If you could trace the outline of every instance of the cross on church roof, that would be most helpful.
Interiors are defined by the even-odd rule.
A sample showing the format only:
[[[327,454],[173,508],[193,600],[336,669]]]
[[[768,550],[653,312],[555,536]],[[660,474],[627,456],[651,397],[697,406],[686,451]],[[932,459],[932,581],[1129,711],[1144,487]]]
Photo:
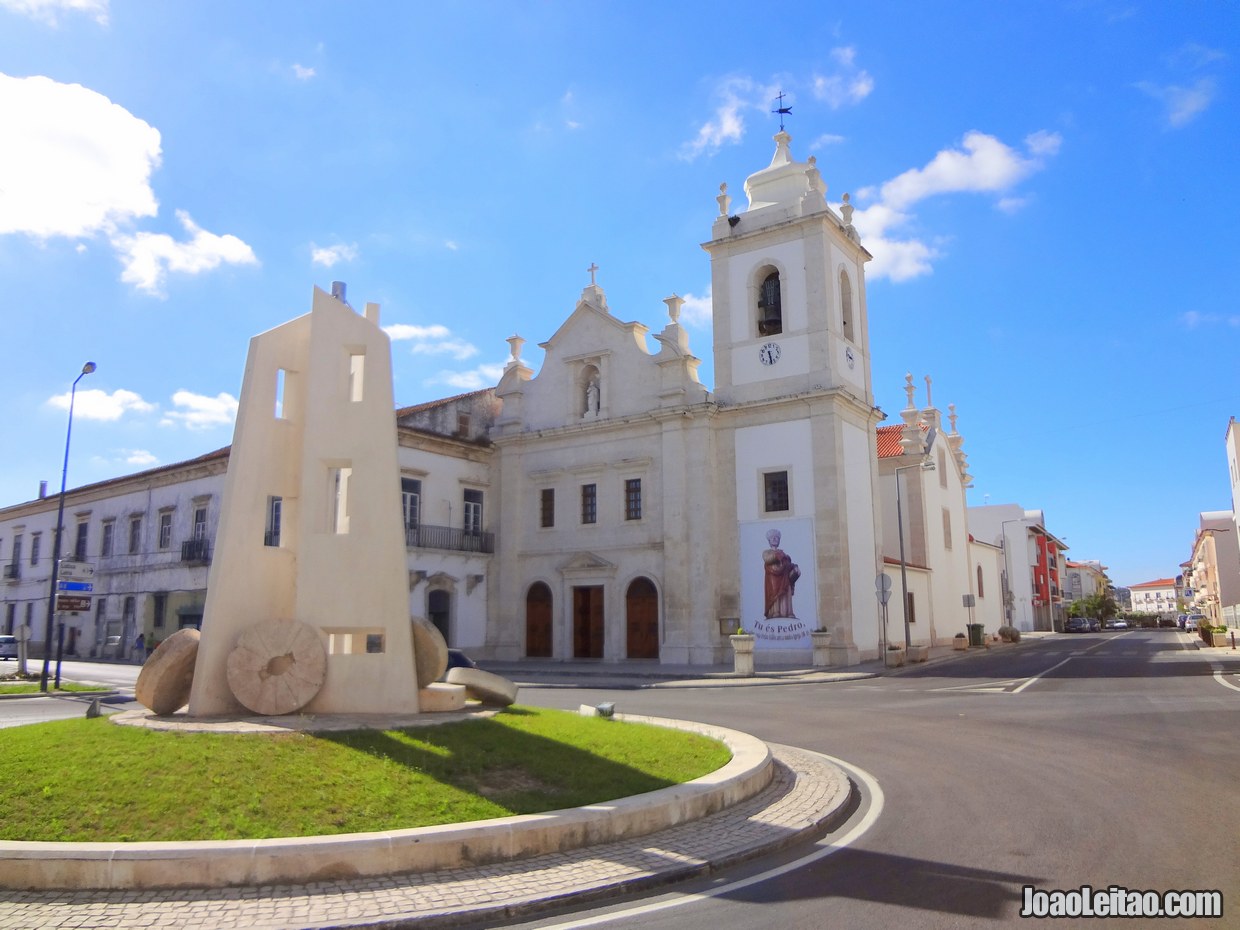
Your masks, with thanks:
[[[592,263],[590,267],[586,270],[590,273],[591,279],[591,286],[596,286],[595,273],[599,270],[597,264]]]

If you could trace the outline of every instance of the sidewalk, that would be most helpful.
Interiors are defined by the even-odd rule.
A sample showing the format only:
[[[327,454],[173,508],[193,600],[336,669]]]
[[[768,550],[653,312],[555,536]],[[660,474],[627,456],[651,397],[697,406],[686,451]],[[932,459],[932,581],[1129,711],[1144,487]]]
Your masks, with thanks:
[[[670,665],[640,660],[610,663],[600,661],[527,659],[510,662],[478,661],[480,667],[527,687],[549,687],[615,689],[630,689],[728,687],[841,682],[902,674],[905,670],[945,661],[960,660],[997,650],[1019,648],[1023,644],[1058,635],[1050,632],[1022,633],[1021,644],[997,643],[957,652],[949,638],[930,648],[926,663],[907,664],[901,668],[886,668],[880,659],[872,659],[853,666],[837,667],[762,666],[760,658],[753,677],[738,676],[730,665]]]

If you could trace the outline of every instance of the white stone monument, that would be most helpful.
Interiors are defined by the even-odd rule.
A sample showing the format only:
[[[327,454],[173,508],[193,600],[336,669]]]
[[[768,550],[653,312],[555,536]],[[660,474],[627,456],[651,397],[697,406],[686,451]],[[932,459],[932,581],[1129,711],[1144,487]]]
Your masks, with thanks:
[[[389,340],[379,326],[379,305],[369,303],[361,316],[346,303],[343,284],[335,284],[331,295],[315,287],[310,313],[252,338],[247,359],[189,705],[191,717],[257,713],[417,713],[419,701],[409,610]]]

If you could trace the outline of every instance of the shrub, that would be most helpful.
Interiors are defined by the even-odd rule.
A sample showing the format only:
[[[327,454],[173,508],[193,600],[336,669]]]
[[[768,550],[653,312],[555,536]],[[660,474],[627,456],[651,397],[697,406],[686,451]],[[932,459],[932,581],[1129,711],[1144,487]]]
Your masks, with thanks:
[[[1002,641],[1014,643],[1020,641],[1020,631],[1012,626],[1005,625],[998,628],[998,635]]]

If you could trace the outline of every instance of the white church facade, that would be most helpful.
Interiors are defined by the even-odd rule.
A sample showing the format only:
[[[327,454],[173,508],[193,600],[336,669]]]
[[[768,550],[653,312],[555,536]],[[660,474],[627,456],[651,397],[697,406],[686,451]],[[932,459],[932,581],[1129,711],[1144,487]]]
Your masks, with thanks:
[[[915,616],[913,641],[929,642],[1000,615],[998,551],[969,537],[963,493],[969,479],[954,416],[948,434],[929,400],[900,426],[899,475],[883,456],[873,392],[864,267],[869,258],[850,222],[852,207],[830,208],[815,161],[795,162],[782,129],[771,164],[746,180],[747,208],[735,213],[724,187],[705,248],[712,262],[714,390],[701,385],[676,296],[666,299],[668,320],[659,333],[614,315],[594,277],[563,324],[543,342],[537,371],[523,357],[524,338],[510,337],[511,358],[497,387],[395,411],[409,614],[435,622],[449,643],[481,659],[714,664],[731,660],[728,635],[741,628],[756,635],[759,662],[808,662],[812,631],[831,631],[831,664],[848,665],[876,655],[884,636],[875,584],[881,570],[893,575],[895,477],[903,480]],[[77,655],[128,654],[138,633],[156,639],[201,620],[221,506],[227,449],[196,460],[73,490],[67,498],[66,525],[89,524],[79,558],[97,563],[97,614],[64,614]],[[54,498],[0,509],[0,563],[20,566],[0,587],[0,632],[30,622],[36,643],[43,639]],[[301,531],[280,493],[266,492],[246,530],[280,546],[280,535]],[[991,605],[985,616],[968,617],[960,595]],[[128,552],[121,541],[135,521],[144,537]],[[928,456],[938,474],[904,469]],[[41,557],[29,551],[34,534],[45,540]],[[895,598],[888,624],[904,624]],[[922,430],[932,428],[939,438],[921,446]]]

